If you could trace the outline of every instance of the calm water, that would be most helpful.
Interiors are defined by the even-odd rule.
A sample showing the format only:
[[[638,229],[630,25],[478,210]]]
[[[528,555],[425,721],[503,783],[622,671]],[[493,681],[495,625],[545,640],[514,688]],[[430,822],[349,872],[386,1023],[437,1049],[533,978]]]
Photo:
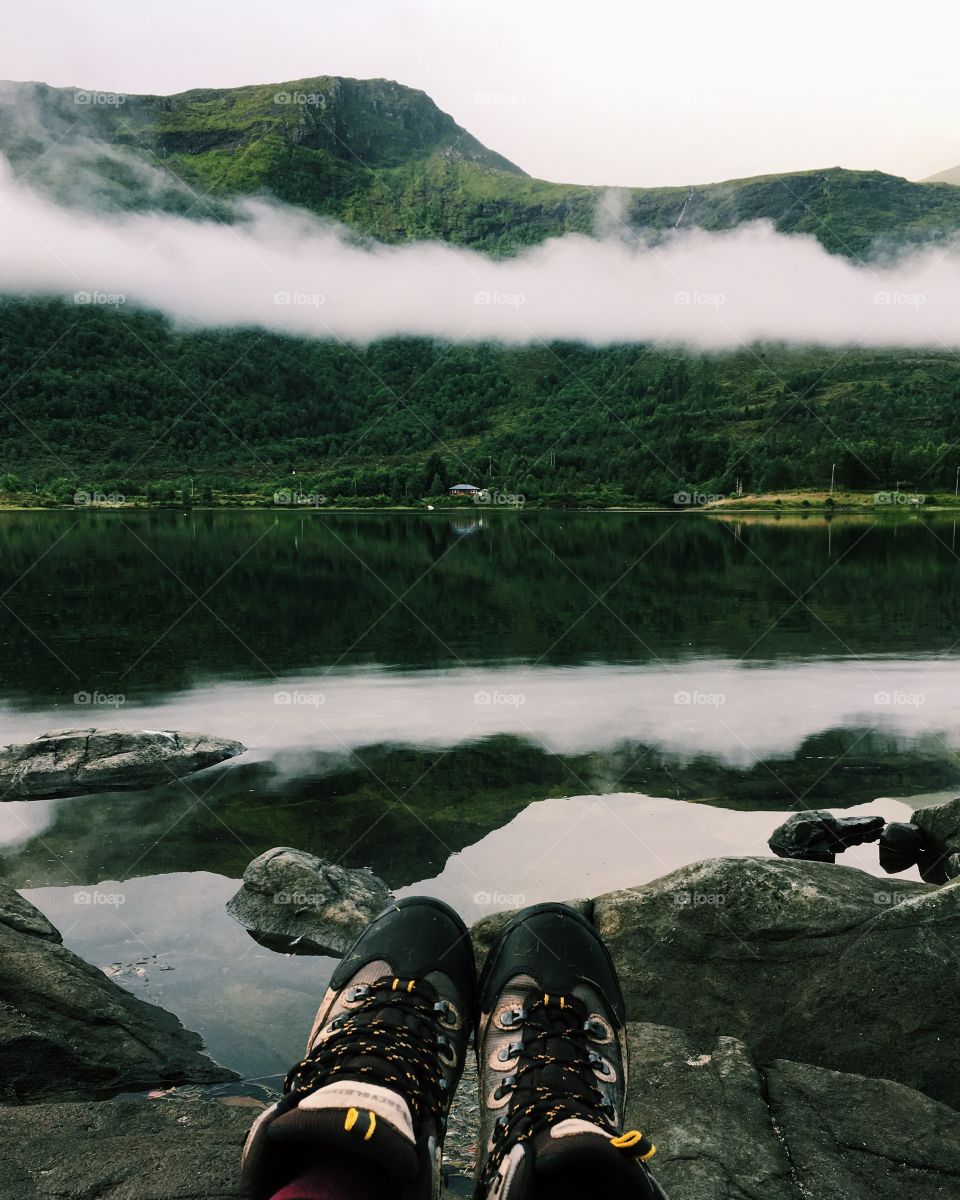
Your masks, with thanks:
[[[289,958],[258,947],[223,911],[247,863],[272,845],[294,845],[351,866],[369,865],[399,893],[426,889],[451,901],[468,919],[516,903],[593,894],[647,880],[704,856],[766,853],[765,838],[791,806],[827,806],[902,818],[912,807],[953,794],[959,783],[960,596],[955,525],[927,518],[721,521],[686,515],[492,513],[481,517],[268,513],[20,513],[0,515],[0,743],[25,740],[49,729],[92,725],[198,730],[239,739],[250,751],[232,764],[152,792],[0,805],[0,871],[58,924],[67,944],[204,1035],[211,1053],[250,1079],[275,1077],[296,1056],[332,963],[326,958]],[[875,847],[849,852],[845,860],[875,871]]]

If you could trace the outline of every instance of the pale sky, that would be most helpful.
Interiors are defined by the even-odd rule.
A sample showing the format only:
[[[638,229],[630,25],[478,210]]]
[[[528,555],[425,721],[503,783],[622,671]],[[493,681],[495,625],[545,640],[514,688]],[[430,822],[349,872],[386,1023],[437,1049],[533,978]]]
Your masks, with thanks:
[[[278,82],[325,74],[390,78],[423,90],[482,141],[536,176],[559,181],[622,186],[675,185],[838,165],[920,178],[960,164],[960,96],[956,66],[960,8],[950,0],[812,0],[785,8],[769,0],[699,0],[653,5],[630,0],[352,0],[138,0],[45,0],[33,5],[0,0],[0,78],[130,92],[172,93],[190,88]]]

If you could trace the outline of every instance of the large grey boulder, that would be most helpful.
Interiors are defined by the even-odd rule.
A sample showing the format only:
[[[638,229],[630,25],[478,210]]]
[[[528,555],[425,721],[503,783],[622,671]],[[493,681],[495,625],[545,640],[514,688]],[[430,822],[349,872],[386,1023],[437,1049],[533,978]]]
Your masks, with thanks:
[[[245,747],[239,742],[192,733],[174,731],[87,729],[46,732],[31,742],[0,748],[0,800],[46,799],[119,790],[138,790],[155,786],[217,764],[244,752]]]
[[[917,810],[912,814],[911,823],[919,829],[923,840],[923,852],[920,859],[921,876],[931,882],[938,883],[960,876],[960,797],[941,804]]]
[[[759,1071],[744,1043],[730,1037],[700,1037],[672,1028],[637,1022],[627,1026],[632,1069],[626,1125],[647,1131],[658,1148],[651,1165],[667,1194],[689,1200],[887,1200],[942,1200],[955,1194],[960,1173],[960,1113],[902,1085],[885,1080],[835,1072],[807,1064],[778,1060]]]
[[[226,910],[262,944],[285,952],[341,956],[347,951],[369,922],[384,909],[392,897],[387,885],[368,869],[347,869],[291,847],[277,847],[266,852],[251,862],[245,871],[241,888],[227,903]]]
[[[629,1017],[682,1027],[701,1039],[729,1035],[745,1042],[762,1065],[786,1057],[834,1069],[897,1080],[960,1108],[960,1039],[957,1035],[957,997],[960,992],[960,880],[938,888],[903,880],[880,880],[850,867],[759,858],[726,858],[697,863],[640,887],[612,893],[594,900],[593,920],[613,955],[623,984]]]
[[[11,1104],[56,1099],[89,1099],[123,1090],[134,1090],[164,1083],[221,1081],[237,1077],[202,1054],[201,1037],[186,1030],[170,1012],[135,998],[61,944],[56,930],[25,899],[13,904],[5,887],[0,897],[4,918],[0,920],[0,1102]]]

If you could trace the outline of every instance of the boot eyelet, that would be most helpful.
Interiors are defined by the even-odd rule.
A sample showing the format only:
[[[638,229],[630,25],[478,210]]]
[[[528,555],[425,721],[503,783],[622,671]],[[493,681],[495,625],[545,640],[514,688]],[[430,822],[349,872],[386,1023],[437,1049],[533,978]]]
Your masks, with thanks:
[[[458,1060],[458,1056],[456,1050],[450,1041],[445,1035],[439,1034],[436,1041],[439,1062],[445,1066],[451,1068],[456,1067]]]
[[[510,1071],[516,1064],[519,1053],[522,1049],[522,1042],[512,1042],[497,1051],[493,1051],[488,1058],[488,1067],[495,1071]]]
[[[495,1108],[503,1107],[508,1104],[512,1092],[515,1085],[516,1080],[515,1076],[507,1076],[493,1089],[488,1098],[488,1107]]]
[[[496,1014],[495,1021],[496,1026],[505,1031],[517,1028],[521,1024],[527,1019],[527,1011],[521,1007],[519,1008],[507,1008],[502,1010]]]
[[[608,1044],[614,1040],[613,1030],[609,1023],[598,1014],[590,1014],[583,1026],[583,1030],[587,1033],[591,1041],[601,1044]]]
[[[594,1052],[589,1053],[589,1062],[598,1078],[610,1082],[616,1080],[616,1071],[612,1063],[607,1059],[601,1055]]]
[[[358,1004],[370,994],[371,990],[369,986],[365,985],[358,985],[348,989],[344,994],[342,1002],[346,1005],[354,1006]]]
[[[462,1023],[461,1018],[459,1013],[452,1003],[445,999],[441,999],[434,1004],[434,1011],[438,1018],[440,1024],[449,1030],[460,1030]]]

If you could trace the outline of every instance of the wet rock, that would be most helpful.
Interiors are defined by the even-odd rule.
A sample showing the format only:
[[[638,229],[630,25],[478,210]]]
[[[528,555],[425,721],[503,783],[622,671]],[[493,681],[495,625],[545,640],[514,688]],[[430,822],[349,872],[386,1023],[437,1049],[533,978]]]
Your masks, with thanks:
[[[923,846],[918,862],[922,878],[928,882],[938,884],[956,876],[949,873],[956,868],[947,866],[951,855],[960,854],[960,797],[941,804],[919,809],[912,814],[911,821],[921,831]]]
[[[0,1109],[0,1196],[17,1200],[91,1200],[94,1196],[112,1200],[232,1200],[239,1196],[239,1164],[243,1139],[257,1112],[247,1107],[233,1107],[224,1103],[163,1100],[144,1102],[115,1100],[89,1104],[55,1103]]]
[[[368,869],[347,869],[290,847],[279,847],[267,851],[251,862],[244,873],[242,887],[227,904],[227,911],[263,945],[286,952],[343,956],[368,923],[384,909],[392,897],[387,885]]]
[[[727,858],[697,863],[640,887],[612,893],[594,900],[593,920],[612,953],[623,983],[629,1016],[681,1027],[700,1038],[732,1036],[745,1042],[762,1065],[783,1056],[832,1069],[894,1079],[960,1108],[960,1045],[953,1017],[960,985],[960,880],[938,888],[904,880],[879,880],[853,868],[775,859]]]
[[[7,926],[15,931],[58,943],[62,941],[60,933],[45,916],[14,889],[0,880],[0,924]]]
[[[638,1022],[628,1025],[628,1041],[633,1064],[626,1125],[647,1131],[658,1148],[651,1165],[666,1193],[690,1200],[728,1200],[732,1197],[761,1197],[765,1200],[900,1200],[938,1200],[953,1193],[960,1170],[960,1114],[916,1091],[893,1082],[778,1059],[760,1070],[744,1043],[731,1037],[702,1037],[672,1028]]]
[[[890,822],[885,827],[879,841],[879,859],[882,869],[888,873],[898,873],[906,870],[917,864],[923,849],[924,842],[923,835],[918,826],[912,823],[900,822]]]
[[[767,843],[779,857],[811,861],[834,862],[836,855],[849,847],[878,840],[884,828],[884,817],[866,816],[839,818],[825,810],[808,810],[794,815],[776,829]]]
[[[46,799],[119,790],[138,790],[162,784],[219,763],[245,752],[241,743],[194,733],[143,730],[135,731],[91,728],[48,732],[33,741],[0,749],[0,800]]]
[[[0,923],[0,1102],[9,1104],[68,1099],[90,1099],[120,1091],[185,1081],[212,1082],[235,1078],[234,1074],[203,1056],[200,1036],[185,1029],[168,1011],[133,997],[61,944],[57,932],[25,901],[13,906],[4,892],[1,904],[13,919]]]

